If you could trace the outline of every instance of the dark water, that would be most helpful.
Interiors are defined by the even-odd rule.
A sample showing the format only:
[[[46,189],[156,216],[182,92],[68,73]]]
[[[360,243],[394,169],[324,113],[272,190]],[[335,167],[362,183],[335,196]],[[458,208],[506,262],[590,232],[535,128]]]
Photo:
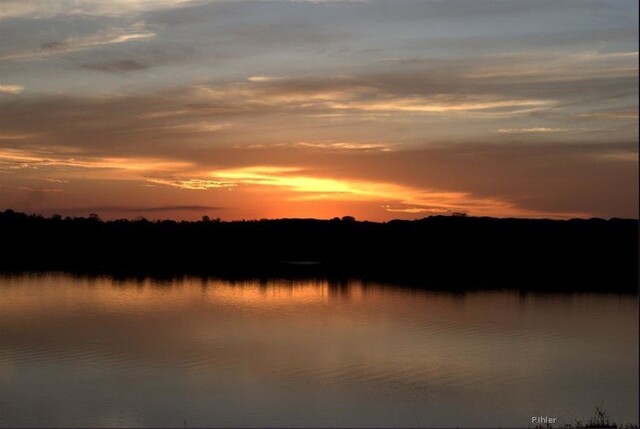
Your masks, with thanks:
[[[638,310],[636,297],[603,294],[527,295],[513,291],[473,292],[462,294],[418,291],[372,284],[313,282],[232,283],[194,278],[159,284],[151,280],[118,282],[108,278],[89,279],[53,274],[36,276],[0,277],[0,426],[303,426],[531,426],[531,416],[557,416],[559,424],[589,417],[600,403],[618,423],[638,423]]]

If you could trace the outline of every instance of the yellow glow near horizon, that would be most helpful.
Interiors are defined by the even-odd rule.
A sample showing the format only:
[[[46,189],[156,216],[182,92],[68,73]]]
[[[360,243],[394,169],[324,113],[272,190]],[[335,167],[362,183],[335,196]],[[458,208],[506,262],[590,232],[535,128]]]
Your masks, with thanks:
[[[532,213],[520,209],[510,203],[490,198],[479,198],[463,192],[448,192],[419,189],[392,183],[347,179],[326,178],[303,175],[304,169],[292,167],[257,166],[211,172],[211,177],[240,185],[272,188],[273,192],[279,193],[282,200],[297,201],[325,201],[368,202],[377,203],[384,211],[400,213],[442,213],[471,210],[476,214],[489,215],[499,212],[511,215],[526,215]]]
[[[68,189],[63,189],[70,179],[74,184],[83,181],[91,170],[91,178],[110,181],[139,181],[150,186],[157,185],[191,191],[210,191],[218,194],[198,198],[200,204],[209,204],[201,198],[225,202],[216,204],[233,207],[241,207],[242,217],[330,217],[351,212],[372,220],[384,218],[384,213],[412,215],[443,214],[460,211],[478,215],[501,216],[538,216],[567,217],[557,213],[544,213],[520,208],[516,205],[496,198],[476,196],[466,192],[418,187],[393,182],[347,177],[326,177],[326,172],[302,167],[270,165],[259,165],[210,171],[200,170],[196,164],[158,159],[110,157],[75,158],[37,150],[33,151],[2,149],[0,153],[0,169],[7,173],[23,169],[33,171],[34,176],[48,174],[40,180],[62,184],[57,192],[64,193]],[[20,185],[14,188],[45,192],[46,188],[36,185]],[[578,217],[583,214],[572,213],[570,217]],[[222,197],[222,190],[228,196]]]
[[[284,167],[272,167],[259,166],[252,167],[219,171],[211,174],[215,177],[232,181],[242,184],[273,186],[283,188],[290,188],[296,192],[315,193],[324,193],[339,194],[343,193],[356,194],[365,194],[367,193],[350,185],[347,182],[333,179],[312,177],[291,174],[301,172],[300,168]]]

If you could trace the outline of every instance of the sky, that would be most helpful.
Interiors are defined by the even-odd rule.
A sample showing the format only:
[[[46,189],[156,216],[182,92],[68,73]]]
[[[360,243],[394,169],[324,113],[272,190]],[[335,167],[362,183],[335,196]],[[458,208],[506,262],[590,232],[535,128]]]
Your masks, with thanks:
[[[638,1],[619,0],[256,0],[252,1],[142,0],[0,0],[0,208],[46,215],[83,216],[96,212],[103,218],[198,219],[205,215],[226,220],[295,217],[329,218],[348,215],[364,220],[411,219],[463,211],[474,216],[549,218],[600,217],[638,217]]]

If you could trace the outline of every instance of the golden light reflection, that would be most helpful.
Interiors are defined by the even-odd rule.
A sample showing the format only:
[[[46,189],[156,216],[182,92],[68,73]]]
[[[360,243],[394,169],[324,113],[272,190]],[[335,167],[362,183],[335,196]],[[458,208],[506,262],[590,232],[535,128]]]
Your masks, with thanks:
[[[331,286],[327,280],[308,281],[272,281],[266,286],[253,281],[231,283],[227,281],[191,277],[167,282],[147,278],[140,281],[121,281],[106,277],[74,279],[73,287],[68,287],[68,276],[60,274],[48,273],[27,278],[6,276],[0,278],[5,288],[0,294],[11,297],[11,305],[0,304],[0,309],[4,315],[18,314],[38,307],[46,314],[44,307],[50,307],[52,311],[63,309],[67,303],[74,302],[78,305],[92,307],[108,307],[113,311],[153,313],[159,311],[191,305],[195,302],[205,304],[259,307],[276,307],[326,303],[329,299]],[[46,301],[34,300],[33,290],[22,286],[38,281],[38,292],[49,297]],[[352,287],[348,299],[359,300],[364,298],[364,290],[359,287]],[[352,282],[351,286],[358,286],[359,282]]]
[[[549,392],[549,380],[558,378],[558,368],[569,368],[567,381],[572,382],[577,355],[588,357],[577,370],[584,375],[604,367],[616,369],[611,382],[626,409],[637,410],[637,396],[624,401],[628,393],[637,391],[637,306],[636,299],[610,295],[570,294],[546,297],[509,291],[447,293],[354,282],[256,282],[237,283],[192,277],[162,281],[49,275],[0,276],[0,368],[5,392],[11,392],[19,404],[32,397],[21,409],[26,413],[58,399],[61,383],[82,386],[62,399],[86,394],[87,388],[123,386],[125,391],[135,384],[135,396],[152,399],[153,406],[175,402],[176,392],[190,402],[205,397],[206,421],[242,411],[258,403],[269,411],[273,408],[269,399],[283,386],[299,397],[301,386],[313,386],[311,398],[319,391],[331,397],[339,388],[352,390],[351,398],[374,398],[373,402],[357,402],[364,410],[390,400],[392,413],[405,404],[415,404],[417,412],[425,407],[424,397],[447,398],[453,393],[475,411],[479,393],[490,392],[498,405],[522,409],[521,392]],[[247,395],[248,390],[268,394],[267,400]],[[584,382],[568,386],[578,393],[584,390]],[[344,406],[344,396],[338,395],[335,409]],[[90,408],[99,410],[103,395]],[[626,353],[606,353],[611,347]],[[214,399],[223,396],[221,408]],[[138,427],[142,420],[129,419]],[[176,421],[185,417],[180,410]],[[604,317],[588,317],[596,312]]]

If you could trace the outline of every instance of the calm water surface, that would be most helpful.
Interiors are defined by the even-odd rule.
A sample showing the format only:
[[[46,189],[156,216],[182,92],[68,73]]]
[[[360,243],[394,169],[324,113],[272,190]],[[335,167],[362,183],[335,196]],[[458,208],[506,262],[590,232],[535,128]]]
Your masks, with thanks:
[[[411,290],[376,284],[284,281],[237,283],[195,278],[162,283],[151,280],[117,282],[110,278],[77,278],[59,274],[0,277],[0,426],[243,426],[528,426],[535,415],[556,416],[561,423],[591,417],[594,405],[602,404],[618,423],[638,422],[638,312],[637,297],[600,294],[523,294],[513,291],[473,292],[457,294]]]

